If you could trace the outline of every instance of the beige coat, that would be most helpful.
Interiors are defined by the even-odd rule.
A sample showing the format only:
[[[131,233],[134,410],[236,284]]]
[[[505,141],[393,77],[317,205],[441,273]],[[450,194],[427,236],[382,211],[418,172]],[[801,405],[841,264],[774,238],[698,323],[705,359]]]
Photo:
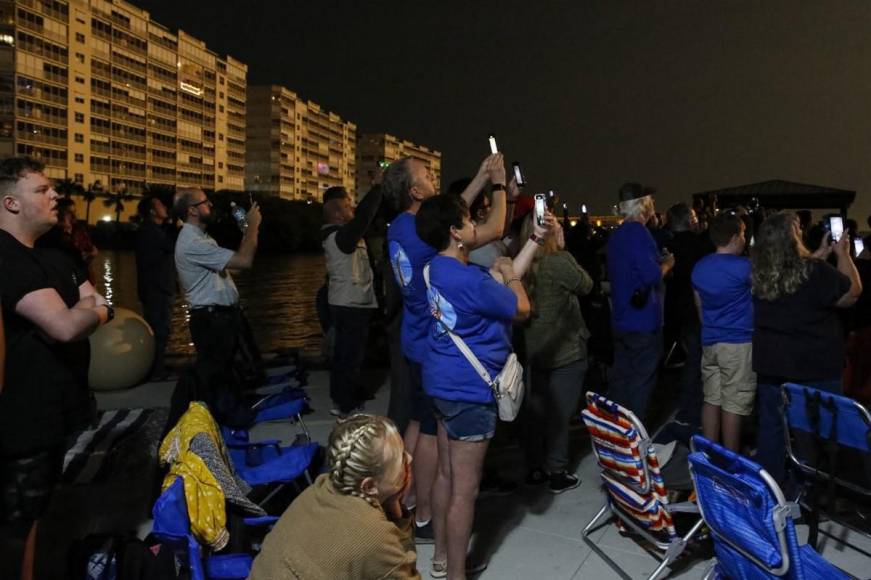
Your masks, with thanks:
[[[421,579],[416,569],[416,554],[410,516],[397,523],[388,520],[383,511],[372,506],[361,498],[337,493],[327,475],[323,474],[291,504],[265,539],[262,550],[254,561],[249,580],[330,580]]]

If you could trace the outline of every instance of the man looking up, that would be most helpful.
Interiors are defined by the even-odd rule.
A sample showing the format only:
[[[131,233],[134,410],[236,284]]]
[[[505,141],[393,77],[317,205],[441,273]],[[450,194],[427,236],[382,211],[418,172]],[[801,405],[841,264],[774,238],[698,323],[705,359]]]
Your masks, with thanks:
[[[674,267],[675,259],[670,253],[661,258],[653,238],[645,225],[655,212],[653,198],[649,191],[637,183],[626,183],[620,188],[618,210],[624,221],[610,236],[607,246],[607,266],[611,285],[614,358],[609,394],[611,399],[632,411],[643,421],[647,410],[650,396],[656,384],[658,366],[662,349],[662,311],[661,284],[663,277]]]
[[[167,376],[165,364],[165,351],[171,328],[171,317],[172,303],[175,291],[174,244],[174,229],[171,225],[167,208],[157,196],[147,196],[138,203],[138,212],[142,222],[135,241],[135,254],[137,269],[137,282],[138,296],[143,308],[144,317],[153,330],[155,337],[155,358],[150,375],[150,380],[164,380]]]
[[[403,353],[409,363],[412,407],[411,420],[404,436],[406,447],[414,457],[413,464],[416,507],[416,536],[423,540],[436,536],[436,551],[442,560],[445,556],[444,531],[434,530],[428,525],[431,518],[430,496],[438,465],[437,436],[437,422],[430,402],[422,387],[422,363],[426,355],[428,335],[432,321],[422,269],[437,254],[437,250],[422,241],[417,235],[415,217],[423,201],[438,194],[431,173],[423,162],[407,157],[392,163],[385,172],[382,186],[385,197],[398,203],[401,213],[392,221],[388,230],[388,251],[395,277],[403,295],[403,315],[401,333]],[[486,221],[476,227],[472,249],[502,237],[506,211],[506,182],[504,162],[501,153],[486,157],[475,176],[460,196],[471,205],[488,181],[492,183],[493,195],[491,209]],[[444,507],[446,511],[449,493],[447,489]]]
[[[197,369],[209,388],[213,381],[222,386],[240,383],[227,379],[233,375],[233,364],[237,351],[242,322],[238,291],[228,269],[251,269],[256,251],[261,217],[257,202],[253,203],[247,215],[248,227],[236,252],[219,246],[205,231],[213,220],[212,203],[201,189],[186,189],[178,190],[174,199],[174,213],[185,222],[176,241],[175,260],[179,281],[185,292],[190,310],[190,330],[197,354]]]
[[[87,280],[87,273],[76,267],[63,251],[33,247],[37,239],[57,223],[57,194],[43,173],[43,164],[29,158],[8,158],[0,161],[0,277],[3,281],[1,297],[7,342],[5,382],[0,401],[0,514],[0,578],[19,578],[21,564],[30,574],[36,558],[36,522],[47,505],[53,487],[60,477],[66,443],[88,419],[87,365],[88,361],[87,336],[113,317],[113,310]]]
[[[377,307],[373,283],[374,278],[364,237],[379,209],[382,197],[380,186],[375,186],[365,197],[355,211],[350,194],[342,187],[331,187],[325,191],[323,211],[326,223],[321,231],[329,280],[328,299],[332,321],[335,329],[335,341],[330,374],[330,396],[334,403],[333,416],[344,416],[361,405],[368,392],[356,381],[363,358],[372,314]]]

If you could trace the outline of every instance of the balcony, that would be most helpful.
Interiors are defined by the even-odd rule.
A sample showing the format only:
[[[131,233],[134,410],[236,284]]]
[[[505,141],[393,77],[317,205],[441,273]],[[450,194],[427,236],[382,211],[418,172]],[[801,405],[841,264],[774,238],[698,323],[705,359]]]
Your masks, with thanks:
[[[68,139],[66,138],[48,136],[41,133],[36,133],[20,130],[16,130],[16,139],[33,143],[53,145],[61,147],[68,147]]]

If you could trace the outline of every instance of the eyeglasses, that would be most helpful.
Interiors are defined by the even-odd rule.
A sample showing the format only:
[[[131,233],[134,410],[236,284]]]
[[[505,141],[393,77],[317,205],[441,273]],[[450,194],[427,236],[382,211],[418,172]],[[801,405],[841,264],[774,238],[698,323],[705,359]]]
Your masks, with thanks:
[[[201,201],[193,204],[192,203],[190,207],[197,207],[201,205],[206,204],[212,205],[211,201],[209,199],[205,199]]]

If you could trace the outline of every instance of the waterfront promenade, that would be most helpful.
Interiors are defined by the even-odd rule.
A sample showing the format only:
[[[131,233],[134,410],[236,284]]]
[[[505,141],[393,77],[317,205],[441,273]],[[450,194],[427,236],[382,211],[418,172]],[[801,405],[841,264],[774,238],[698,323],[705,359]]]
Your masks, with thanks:
[[[586,434],[579,422],[573,422],[571,427],[572,455],[583,483],[579,488],[554,496],[539,488],[521,487],[510,496],[481,498],[478,503],[472,553],[489,555],[489,568],[477,578],[484,580],[560,580],[581,579],[602,580],[620,577],[581,540],[580,531],[601,506],[595,461],[591,454]],[[608,525],[594,533],[596,543],[635,578],[644,578],[656,568],[656,562],[632,539],[621,537],[613,525]],[[173,383],[151,383],[123,391],[97,393],[100,409],[155,407],[169,407]],[[335,420],[329,415],[328,376],[327,371],[311,371],[307,389],[312,399],[313,413],[304,418],[314,440],[324,444]],[[498,469],[502,477],[522,482],[525,472],[521,450],[507,438],[500,437],[495,443],[488,464]],[[868,557],[825,540],[821,551],[825,558],[859,578],[869,578]],[[701,578],[710,565],[710,553],[698,552],[679,562],[670,578]],[[252,432],[252,439],[277,438],[289,443],[297,430],[286,422],[258,425]],[[384,383],[366,407],[367,412],[386,414],[390,386]],[[823,524],[823,528],[861,545],[866,551],[871,552],[871,541],[831,524]],[[428,578],[432,545],[418,546],[418,566],[424,579]],[[807,534],[806,526],[799,526],[799,535],[802,542]],[[149,522],[142,522],[142,529],[147,530]]]

